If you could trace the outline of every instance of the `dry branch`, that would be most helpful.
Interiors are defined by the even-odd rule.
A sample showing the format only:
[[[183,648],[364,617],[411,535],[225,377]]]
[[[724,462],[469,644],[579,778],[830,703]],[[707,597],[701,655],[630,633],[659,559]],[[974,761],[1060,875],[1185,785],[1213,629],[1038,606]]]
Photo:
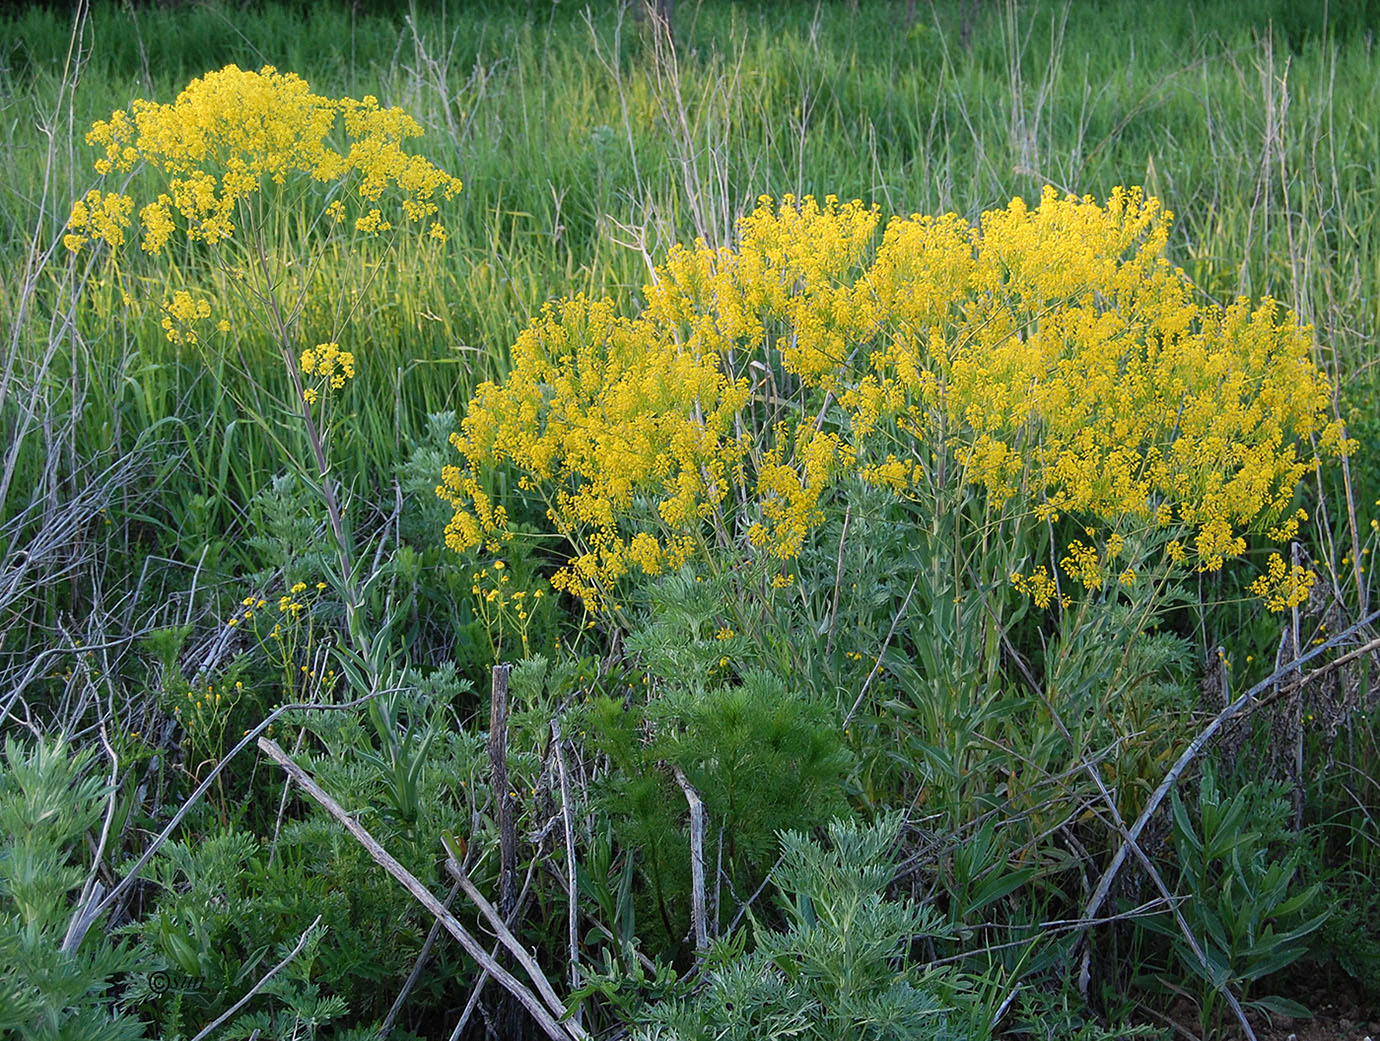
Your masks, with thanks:
[[[370,856],[436,917],[474,960],[497,981],[523,1006],[546,1035],[556,1041],[584,1041],[590,1036],[576,1024],[559,1020],[528,987],[499,964],[453,914],[414,876],[378,843],[361,824],[324,790],[271,739],[259,737],[258,747],[282,767],[296,783],[345,828]]]
[[[708,947],[708,940],[703,848],[706,825],[703,800],[677,765],[674,769],[675,778],[685,795],[690,808],[690,836],[692,887],[692,919],[697,952],[704,952]]]

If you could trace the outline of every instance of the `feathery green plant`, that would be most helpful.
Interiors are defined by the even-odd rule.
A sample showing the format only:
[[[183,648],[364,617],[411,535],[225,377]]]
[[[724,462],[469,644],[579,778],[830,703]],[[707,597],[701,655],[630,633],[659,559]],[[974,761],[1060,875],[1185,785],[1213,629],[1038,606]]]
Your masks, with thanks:
[[[28,1041],[131,1041],[144,1036],[145,1025],[136,1013],[121,1008],[117,1000],[119,983],[149,965],[145,954],[124,941],[111,942],[100,920],[80,922],[93,895],[86,843],[101,833],[98,849],[104,852],[104,836],[99,829],[109,803],[109,785],[95,774],[96,746],[78,750],[63,740],[26,743],[7,737],[0,766],[0,1032]]]
[[[951,972],[923,968],[914,957],[915,944],[944,932],[940,917],[928,906],[886,897],[894,866],[891,854],[901,821],[895,816],[870,824],[836,820],[827,825],[828,848],[800,831],[781,835],[781,862],[774,875],[786,924],[779,930],[757,927],[750,954],[732,952],[725,964],[709,969],[707,983],[694,997],[660,1003],[643,1012],[636,1036],[644,1041],[695,1041],[799,1038],[803,1041],[904,1041],[922,1036],[940,1041],[980,1041],[989,1031],[965,1027],[975,998]]]

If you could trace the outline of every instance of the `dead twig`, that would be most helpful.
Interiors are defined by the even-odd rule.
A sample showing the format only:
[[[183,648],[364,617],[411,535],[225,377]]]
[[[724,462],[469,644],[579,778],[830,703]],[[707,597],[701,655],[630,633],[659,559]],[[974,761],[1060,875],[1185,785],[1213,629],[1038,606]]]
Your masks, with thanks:
[[[562,821],[566,860],[568,903],[567,937],[570,983],[572,990],[578,990],[582,982],[579,956],[578,903],[578,876],[574,845],[574,826],[571,788],[563,750],[563,738],[558,714],[551,724],[554,751],[562,800]]]
[[[295,782],[347,830],[374,860],[434,915],[460,944],[462,948],[518,1001],[547,1036],[557,1041],[587,1041],[589,1034],[576,1024],[557,1020],[565,1012],[558,999],[550,1009],[526,985],[498,963],[452,913],[413,875],[379,844],[359,822],[322,788],[271,739],[260,737],[257,746],[292,776]],[[543,976],[533,976],[539,988],[551,989]],[[513,946],[520,947],[513,939]]]
[[[555,1013],[563,1016],[565,1012],[565,1003],[561,1001],[534,957],[514,936],[497,910],[479,891],[468,878],[449,843],[442,839],[448,853],[446,868],[494,930],[497,939],[529,975],[541,996]],[[589,1035],[576,1024],[571,1022],[566,1024],[575,1036],[584,1037]]]
[[[685,794],[690,809],[690,840],[692,887],[692,921],[697,953],[708,949],[708,940],[703,849],[706,824],[704,804],[698,792],[688,780],[680,767],[675,765],[674,773],[677,783]]]

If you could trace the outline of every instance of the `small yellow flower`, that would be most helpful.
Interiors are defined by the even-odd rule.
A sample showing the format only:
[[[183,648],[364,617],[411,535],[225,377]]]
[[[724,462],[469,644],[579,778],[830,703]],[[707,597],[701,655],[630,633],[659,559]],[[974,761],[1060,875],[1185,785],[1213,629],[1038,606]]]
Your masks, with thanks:
[[[390,222],[385,219],[378,208],[373,208],[364,215],[356,219],[355,224],[356,229],[366,234],[377,234],[391,230],[392,226]]]
[[[1299,606],[1306,602],[1316,581],[1315,573],[1299,565],[1287,565],[1278,553],[1273,553],[1268,560],[1266,573],[1258,577],[1250,586],[1251,591],[1265,601],[1268,610],[1276,613]]]

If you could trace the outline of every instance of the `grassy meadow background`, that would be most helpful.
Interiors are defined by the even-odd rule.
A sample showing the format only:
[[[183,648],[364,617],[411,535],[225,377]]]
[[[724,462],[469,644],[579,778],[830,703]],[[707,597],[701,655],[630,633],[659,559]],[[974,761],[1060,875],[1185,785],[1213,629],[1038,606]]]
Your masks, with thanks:
[[[1139,2],[675,3],[672,50],[643,12],[619,5],[210,2],[12,8],[0,16],[0,306],[6,334],[0,380],[0,724],[8,740],[0,769],[0,965],[0,1028],[25,1037],[537,1037],[497,984],[478,991],[479,965],[254,748],[239,752],[195,801],[191,792],[276,706],[295,700],[347,703],[359,690],[319,501],[284,459],[307,449],[290,417],[245,406],[288,385],[279,348],[246,322],[219,360],[168,342],[159,309],[174,273],[231,290],[191,245],[156,260],[127,250],[120,277],[61,248],[71,203],[95,184],[86,128],[138,97],[170,102],[191,79],[229,64],[297,73],[327,97],[375,95],[425,126],[413,148],[465,182],[441,208],[446,243],[398,242],[389,255],[335,241],[322,256],[301,322],[303,344],[327,338],[344,312],[359,372],[337,411],[330,452],[363,576],[363,614],[394,662],[390,708],[283,715],[273,735],[492,948],[486,924],[444,869],[443,835],[489,898],[517,879],[515,928],[562,995],[579,994],[581,1028],[603,1037],[1079,1037],[1170,1036],[1164,1012],[1180,997],[1196,1037],[1243,1029],[1223,993],[1295,1016],[1315,997],[1274,975],[1296,961],[1361,1010],[1377,1007],[1380,769],[1366,651],[1338,665],[1326,689],[1286,690],[1192,766],[1143,839],[1155,867],[1129,867],[1094,927],[1076,924],[1120,834],[1080,765],[1114,761],[1122,810],[1131,821],[1192,736],[1227,702],[1296,654],[1326,644],[1332,661],[1368,642],[1374,517],[1380,517],[1380,64],[1375,3]],[[636,313],[651,269],[675,243],[732,244],[737,220],[763,195],[859,198],[889,214],[980,214],[1045,188],[1101,198],[1137,184],[1175,213],[1168,253],[1206,301],[1274,296],[1313,328],[1314,356],[1357,449],[1306,482],[1303,545],[1328,596],[1302,615],[1268,616],[1239,581],[1199,582],[1145,628],[1102,616],[1081,629],[1036,626],[1019,651],[1145,639],[1139,666],[1083,678],[1119,693],[1087,702],[1087,731],[1063,736],[994,696],[946,713],[910,696],[916,673],[950,669],[978,689],[1008,666],[971,677],[963,616],[897,625],[925,559],[896,513],[831,515],[800,567],[800,597],[758,610],[731,578],[649,584],[625,622],[593,621],[554,596],[517,624],[474,597],[480,565],[443,547],[448,511],[433,492],[472,390],[507,373],[510,346],[549,300],[586,293]],[[691,746],[709,734],[735,749],[739,789],[709,795],[718,947],[708,956],[690,939],[689,809],[668,763],[709,772],[729,754]],[[865,993],[855,1019],[795,1024],[755,986],[792,957],[808,958],[818,921],[856,895],[869,941],[802,974],[825,1013]],[[299,580],[312,603],[289,654],[224,623],[249,599],[273,603]],[[516,659],[507,742],[516,811],[492,788],[490,667]],[[1184,900],[1186,927],[1230,954],[1196,976],[1179,927],[1156,901],[1155,873]],[[683,690],[686,672],[712,671],[721,651],[746,662],[737,685]],[[781,830],[825,838],[843,857],[797,835],[792,890],[772,882]],[[61,944],[96,886],[120,894],[71,951]],[[554,559],[539,547],[508,559],[518,581],[538,581]],[[1044,771],[1016,825],[1004,815],[1024,770]],[[185,810],[137,884],[120,886],[138,855]],[[504,812],[519,817],[518,868],[500,860]],[[887,841],[848,832],[838,820],[879,821]],[[757,1001],[763,1018],[745,1026],[723,1010]],[[740,632],[715,640],[728,599]],[[845,885],[851,862],[883,867]],[[655,745],[656,726],[676,731],[680,745]],[[1215,854],[1193,839],[1221,825]],[[308,226],[310,201],[282,216]],[[515,519],[540,537],[537,513]]]

